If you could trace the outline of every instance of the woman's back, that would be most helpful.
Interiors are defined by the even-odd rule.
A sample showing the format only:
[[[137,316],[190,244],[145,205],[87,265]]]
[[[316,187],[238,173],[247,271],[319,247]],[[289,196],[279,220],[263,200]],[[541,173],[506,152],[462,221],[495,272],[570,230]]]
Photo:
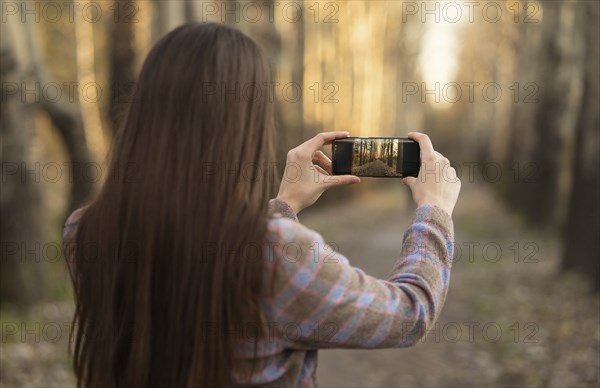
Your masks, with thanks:
[[[264,283],[273,285],[273,296],[260,300],[266,320],[262,323],[252,322],[240,323],[222,333],[236,339],[236,358],[232,376],[236,384],[243,385],[249,381],[254,385],[295,386],[316,386],[317,348],[384,348],[412,346],[419,341],[438,316],[448,289],[452,250],[453,232],[452,221],[446,213],[433,206],[423,206],[418,209],[403,239],[405,249],[387,280],[376,279],[351,266],[345,257],[328,246],[320,235],[299,223],[293,210],[282,200],[271,200],[270,205],[270,217],[263,259],[265,263]],[[64,239],[67,243],[73,241],[81,211],[77,211],[67,221]],[[204,336],[213,336],[226,329],[205,321],[200,327]],[[258,338],[259,325],[265,329],[266,335]],[[246,301],[238,300],[236,306]]]

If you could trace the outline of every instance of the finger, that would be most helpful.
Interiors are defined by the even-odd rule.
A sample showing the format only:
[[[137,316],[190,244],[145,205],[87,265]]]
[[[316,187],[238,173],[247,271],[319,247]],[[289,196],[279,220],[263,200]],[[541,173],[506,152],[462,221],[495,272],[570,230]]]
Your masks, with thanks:
[[[449,164],[450,164],[449,160],[442,154],[439,152],[434,150],[434,152],[442,161],[444,165]]]
[[[413,177],[406,177],[402,179],[402,183],[409,187],[412,187],[417,178]]]
[[[311,154],[320,149],[320,148],[338,138],[344,138],[349,136],[349,132],[345,131],[339,131],[335,132],[323,132],[318,134],[312,138],[308,140],[299,146],[301,148],[311,152]]]
[[[318,160],[323,162],[325,164],[331,164],[331,161],[329,157],[321,151],[319,150],[317,151],[316,151],[313,157],[318,159]]]
[[[455,182],[460,181],[460,180],[457,175],[456,170],[453,168],[451,166],[447,174],[448,178],[450,181],[451,182]]]
[[[435,155],[435,151],[433,147],[432,143],[428,136],[422,133],[418,132],[411,132],[407,134],[409,138],[418,142],[421,152],[421,156],[424,158],[428,157],[430,158]]]
[[[339,186],[354,184],[360,183],[360,178],[356,176],[352,175],[337,175],[335,176],[328,176],[325,180],[325,186],[328,188]]]
[[[314,165],[314,168],[320,173],[324,175],[328,176],[331,174],[328,171],[324,170],[321,166],[317,165]]]
[[[449,159],[448,159],[441,154],[439,154],[438,159],[440,161],[440,165],[443,167],[449,166],[450,164],[450,163]]]
[[[313,156],[313,162],[317,162],[322,167],[330,174],[332,173],[331,169],[332,167],[332,163],[330,159],[321,151],[316,151],[314,155]]]

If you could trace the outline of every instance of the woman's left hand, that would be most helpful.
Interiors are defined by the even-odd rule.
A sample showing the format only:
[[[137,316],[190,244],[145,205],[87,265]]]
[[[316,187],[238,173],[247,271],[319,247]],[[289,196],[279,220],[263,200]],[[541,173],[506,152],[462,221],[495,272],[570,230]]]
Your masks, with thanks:
[[[277,198],[285,202],[292,207],[296,214],[305,208],[315,203],[324,191],[332,187],[359,183],[361,178],[351,175],[332,175],[331,166],[331,161],[320,149],[325,145],[330,144],[335,138],[344,138],[349,136],[349,132],[323,132],[310,139],[288,152],[285,169]]]

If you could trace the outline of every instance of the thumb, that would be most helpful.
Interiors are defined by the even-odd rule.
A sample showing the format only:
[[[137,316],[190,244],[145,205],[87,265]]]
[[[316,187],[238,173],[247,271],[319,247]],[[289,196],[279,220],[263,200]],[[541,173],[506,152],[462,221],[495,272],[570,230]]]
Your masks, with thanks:
[[[325,181],[325,183],[328,188],[333,187],[354,184],[360,183],[360,178],[356,176],[352,175],[329,175]]]
[[[412,187],[417,178],[413,177],[406,177],[402,179],[402,183],[409,187]]]

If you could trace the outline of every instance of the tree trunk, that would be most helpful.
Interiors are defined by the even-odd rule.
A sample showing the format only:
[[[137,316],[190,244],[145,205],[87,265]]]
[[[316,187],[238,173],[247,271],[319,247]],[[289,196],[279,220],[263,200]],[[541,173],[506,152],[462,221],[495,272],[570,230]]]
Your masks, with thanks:
[[[285,160],[285,152],[305,141],[304,118],[304,96],[306,92],[304,89],[305,27],[305,16],[301,20],[294,24],[295,29],[294,46],[291,51],[286,54],[293,57],[291,75],[291,80],[292,84],[297,86],[302,92],[302,97],[296,102],[292,104],[291,109],[288,109],[286,118],[279,116],[286,130],[283,135],[284,139],[280,143],[280,147],[283,151],[283,155],[279,156],[279,160]],[[304,16],[305,11],[304,6],[304,0],[301,0],[297,2]]]
[[[561,120],[566,113],[568,94],[566,93],[568,81],[565,76],[568,71],[568,65],[565,60],[565,47],[561,47],[560,42],[561,36],[567,33],[561,26],[561,13],[564,3],[555,1],[544,1],[544,25],[542,33],[542,48],[540,58],[541,71],[544,76],[539,84],[540,92],[540,102],[536,107],[534,122],[535,140],[532,155],[536,173],[533,181],[525,193],[524,210],[531,223],[539,228],[545,225],[555,225],[555,217],[557,208],[559,165],[563,147],[560,135]]]
[[[25,308],[43,297],[44,281],[43,272],[39,264],[40,256],[36,252],[35,245],[45,241],[43,228],[44,214],[42,207],[41,189],[30,151],[35,132],[34,116],[28,112],[32,106],[22,99],[21,86],[26,79],[29,66],[25,51],[18,55],[17,51],[26,47],[24,29],[19,21],[12,23],[13,18],[0,26],[2,34],[0,57],[0,76],[3,100],[0,106],[0,120],[2,179],[0,194],[0,236],[1,244],[0,301]],[[18,85],[10,95],[8,87]]]
[[[153,8],[153,14],[156,15],[154,22],[152,25],[152,38],[154,44],[167,33],[184,23],[186,21],[184,13],[185,13],[186,5],[183,1],[176,1],[152,0]]]
[[[30,91],[32,84],[48,85],[50,81],[33,32],[34,26],[28,21],[22,24],[18,18],[9,18],[6,23],[1,23],[0,27],[3,38],[0,42],[0,75],[2,94],[6,99],[0,106],[0,119],[2,178],[0,197],[0,237],[1,241],[0,262],[2,266],[0,274],[0,300],[25,308],[41,299],[46,293],[45,248],[51,242],[49,232],[45,229],[46,219],[42,199],[45,178],[42,171],[44,167],[31,151],[35,138],[35,111],[40,108],[46,111],[54,127],[62,136],[71,160],[72,190],[68,208],[73,209],[81,204],[91,192],[92,182],[80,171],[91,162],[80,115],[76,109],[61,101],[48,101],[45,93],[37,93],[35,99],[25,99],[21,89],[26,85]],[[5,89],[11,87],[10,93]]]
[[[538,227],[555,227],[558,223],[558,209],[560,196],[559,177],[561,173],[561,162],[566,149],[565,136],[574,125],[577,105],[571,102],[576,94],[578,73],[581,66],[577,45],[569,44],[570,40],[577,40],[574,24],[568,22],[570,16],[579,5],[569,2],[543,1],[543,16],[542,23],[522,23],[519,27],[520,31],[517,42],[517,79],[510,92],[517,95],[512,116],[505,180],[507,197],[511,205],[523,214],[529,223]]]
[[[124,0],[118,0],[114,2],[115,11],[119,16],[112,25],[111,43],[110,80],[111,80],[110,89],[111,95],[109,107],[109,115],[112,125],[112,133],[114,134],[116,130],[122,114],[124,105],[129,101],[133,86],[136,80],[135,69],[135,55],[133,23],[126,17],[121,17],[129,11],[132,2]]]
[[[600,67],[600,59],[598,38],[600,34],[599,20],[600,14],[600,4],[596,2],[586,2],[578,6],[583,8],[583,17],[586,21],[580,24],[586,29],[586,43],[587,55],[584,81],[583,85],[584,91],[580,114],[576,128],[576,147],[572,189],[565,233],[565,246],[563,260],[563,270],[573,269],[589,275],[596,289],[600,289],[600,269],[597,255],[600,251],[600,204],[599,200],[600,186],[600,179],[598,169],[600,162],[600,116],[597,103],[600,99],[600,77],[598,71]]]

